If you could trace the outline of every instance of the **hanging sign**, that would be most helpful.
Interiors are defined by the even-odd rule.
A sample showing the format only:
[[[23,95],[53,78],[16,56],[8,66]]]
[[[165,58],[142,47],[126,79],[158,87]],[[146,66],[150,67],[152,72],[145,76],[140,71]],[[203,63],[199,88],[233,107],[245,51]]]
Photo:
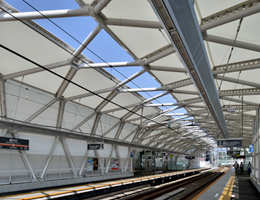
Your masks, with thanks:
[[[14,138],[0,137],[0,148],[6,149],[23,150],[29,150],[29,140],[20,139]]]
[[[242,147],[242,138],[234,138],[230,139],[218,139],[217,143],[217,147]]]
[[[104,144],[103,143],[99,143],[97,144],[88,144],[88,150],[103,150],[104,148]]]
[[[130,152],[130,156],[132,159],[133,155],[133,152]]]
[[[249,152],[252,153],[254,152],[254,146],[255,145],[251,144],[249,146]]]
[[[230,108],[232,109],[228,109],[227,112],[235,112],[235,108]]]

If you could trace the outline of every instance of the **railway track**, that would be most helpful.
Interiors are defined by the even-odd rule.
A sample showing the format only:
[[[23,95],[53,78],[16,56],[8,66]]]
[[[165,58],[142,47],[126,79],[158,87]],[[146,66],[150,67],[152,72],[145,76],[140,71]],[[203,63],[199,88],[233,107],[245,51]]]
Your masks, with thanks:
[[[128,200],[135,199],[133,200],[140,199],[154,199],[158,200],[175,199],[191,199],[207,187],[212,182],[226,172],[229,168],[222,169],[218,168],[218,170],[212,171],[212,169],[199,172],[201,174],[188,174],[181,177],[175,176],[173,180],[165,180],[161,179],[159,182],[155,180],[154,182],[149,181],[147,184],[129,188],[125,188],[120,190],[110,191],[110,193],[106,192],[102,194],[93,194],[86,199],[90,200],[102,200],[123,199]],[[71,198],[74,199],[84,199],[86,198]]]
[[[141,199],[139,200],[152,199],[160,200],[169,199],[179,199],[183,200],[188,199],[186,200],[191,199],[203,190],[208,185],[219,177],[227,171],[222,169],[215,172],[209,172],[199,175],[195,175],[186,179],[179,180],[178,182],[171,182],[166,184],[153,187],[153,189],[149,190],[125,197],[119,199],[130,200],[136,200]]]

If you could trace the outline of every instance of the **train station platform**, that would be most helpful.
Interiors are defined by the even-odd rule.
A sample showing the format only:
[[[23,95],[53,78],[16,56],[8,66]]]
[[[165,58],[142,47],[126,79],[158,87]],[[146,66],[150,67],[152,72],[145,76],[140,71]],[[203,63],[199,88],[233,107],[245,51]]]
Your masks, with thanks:
[[[253,184],[250,180],[250,176],[245,171],[243,175],[239,174],[235,174],[235,172],[234,168],[232,168],[224,175],[221,178],[214,182],[205,189],[199,197],[199,195],[196,197],[192,199],[195,200],[250,200],[259,200],[260,198],[260,194]]]
[[[24,200],[39,199],[43,200],[44,199],[48,199],[63,198],[75,195],[81,195],[82,198],[86,198],[90,197],[94,195],[103,194],[108,191],[114,191],[119,189],[123,189],[131,187],[136,186],[147,184],[153,185],[154,184],[159,184],[164,183],[170,181],[179,179],[198,174],[211,170],[211,168],[197,168],[199,169],[194,169],[169,173],[166,173],[146,176],[129,178],[125,179],[115,180],[103,182],[93,183],[89,183],[87,184],[53,189],[18,194],[5,196],[0,197],[0,200]]]

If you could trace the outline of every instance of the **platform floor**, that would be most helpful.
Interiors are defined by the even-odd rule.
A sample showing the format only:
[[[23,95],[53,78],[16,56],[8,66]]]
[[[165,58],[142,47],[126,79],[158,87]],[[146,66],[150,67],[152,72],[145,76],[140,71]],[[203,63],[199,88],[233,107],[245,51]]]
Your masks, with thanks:
[[[233,167],[231,170],[230,170],[223,176],[205,191],[200,197],[192,199],[195,200],[247,200],[260,200],[260,194],[253,184],[250,180],[250,176],[246,174],[242,175],[238,174],[235,174],[235,171]]]
[[[230,183],[232,184],[232,180],[231,178],[234,173],[234,169],[232,169],[230,170],[216,182],[205,192],[196,200],[219,200],[222,195],[226,186],[230,180],[231,179],[231,181]],[[227,189],[226,193],[229,194],[229,192]]]
[[[251,181],[249,175],[237,175],[234,183],[235,187],[233,189],[231,200],[238,200],[236,199],[243,200],[259,200],[260,198],[260,194]]]

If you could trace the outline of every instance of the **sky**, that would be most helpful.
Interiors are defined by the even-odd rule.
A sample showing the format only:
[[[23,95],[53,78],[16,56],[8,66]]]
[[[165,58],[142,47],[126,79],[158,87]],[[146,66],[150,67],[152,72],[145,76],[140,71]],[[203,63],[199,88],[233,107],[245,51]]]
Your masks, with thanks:
[[[72,36],[70,36],[46,19],[33,20],[71,46],[76,49],[80,46],[80,42],[83,42],[85,39],[97,25],[93,18],[87,16],[83,17],[54,18],[50,19]],[[106,31],[102,30],[87,47],[92,51],[85,49],[83,52],[84,55],[96,63],[128,61],[126,62],[134,61],[132,57],[118,44],[114,40]],[[29,4],[40,11],[50,10],[71,9],[77,9],[81,7],[73,0],[46,0],[42,1],[28,0],[25,1],[21,0],[6,0],[6,2],[17,9],[22,12],[36,11],[27,4]],[[145,73],[127,84],[132,88],[160,87],[160,84],[152,77],[147,73]],[[114,69],[110,68],[106,68],[107,71],[122,81],[142,69],[142,67],[137,66],[135,67],[121,67]],[[169,94],[151,102],[155,103],[175,103],[176,101]],[[154,92],[140,92],[141,95],[148,99],[164,92],[160,91],[156,91]],[[181,108],[172,112],[173,113],[186,113],[187,111]],[[159,107],[164,110],[171,108],[172,107]],[[92,53],[93,51],[96,55]]]

